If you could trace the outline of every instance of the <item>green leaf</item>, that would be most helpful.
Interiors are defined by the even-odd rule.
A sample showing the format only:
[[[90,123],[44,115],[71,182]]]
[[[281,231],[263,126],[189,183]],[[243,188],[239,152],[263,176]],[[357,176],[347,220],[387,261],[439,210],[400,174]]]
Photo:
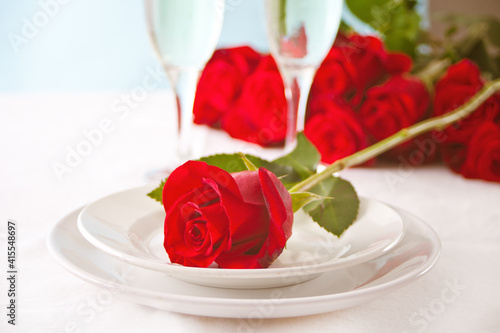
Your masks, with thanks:
[[[334,198],[321,196],[317,194],[309,192],[295,192],[291,194],[293,210],[294,213],[301,209],[305,205],[314,201],[330,199],[330,200]]]
[[[405,52],[411,56],[415,56],[415,50],[418,44],[419,38],[421,31],[420,25],[421,19],[415,8],[416,0],[346,0],[346,3],[351,12],[358,18],[372,27],[382,35],[389,50]]]
[[[291,166],[290,166],[268,161],[252,155],[245,155],[245,157],[256,169],[262,167],[274,173],[288,189],[290,187],[297,182],[301,180],[293,177],[288,176],[294,172]],[[245,171],[249,170],[248,166],[247,166],[239,153],[237,154],[219,154],[200,158],[200,161],[203,161],[210,165],[218,167],[230,173]]]
[[[297,139],[297,146],[291,153],[275,160],[271,162],[252,155],[245,155],[247,162],[241,157],[241,154],[219,154],[201,158],[200,161],[203,161],[210,165],[216,166],[225,170],[230,173],[239,172],[255,168],[263,167],[272,172],[279,178],[286,188],[290,188],[297,183],[307,178],[316,172],[317,166],[320,160],[321,156],[313,144],[307,139],[303,133],[299,133]],[[249,162],[251,165],[247,165]]]
[[[490,17],[483,21],[488,24],[488,28],[487,35],[489,41],[495,46],[500,48],[500,21],[498,18],[494,17]]]
[[[293,173],[288,176],[290,177],[284,177],[292,180],[293,176],[295,181],[304,179],[315,173],[321,158],[320,154],[316,148],[306,137],[303,133],[299,133],[297,137],[297,146],[292,152],[287,155],[273,161],[273,163],[277,163],[281,165],[285,165],[289,166],[293,169]]]
[[[496,76],[497,72],[497,68],[496,64],[493,59],[488,52],[487,48],[484,40],[478,40],[476,44],[472,48],[469,53],[467,57],[475,62],[480,68],[483,71],[494,74]]]
[[[165,184],[165,180],[162,180],[159,186],[149,193],[147,195],[153,199],[161,203],[162,203],[162,196],[163,188]]]
[[[339,236],[354,222],[357,216],[359,207],[359,199],[354,188],[349,182],[338,177],[333,177],[324,181],[319,185],[312,189],[312,191],[323,196],[333,197],[335,199],[329,199],[318,201],[311,203],[305,207],[312,219],[322,227],[329,232]]]
[[[239,172],[248,170],[244,162],[239,154],[216,154],[218,155],[213,155],[205,157],[200,158],[199,160],[205,162],[210,165],[218,167],[230,173]]]
[[[377,14],[373,15],[379,10],[381,10],[386,7],[387,7],[391,0],[346,0],[345,2],[350,11],[358,18],[364,22],[369,24],[374,27],[375,27],[377,21],[376,20]]]
[[[397,51],[404,52],[412,56],[415,56],[415,49],[421,33],[420,24],[421,19],[418,13],[412,10],[402,8],[392,16],[390,25],[385,32],[385,42],[388,49],[392,51]]]

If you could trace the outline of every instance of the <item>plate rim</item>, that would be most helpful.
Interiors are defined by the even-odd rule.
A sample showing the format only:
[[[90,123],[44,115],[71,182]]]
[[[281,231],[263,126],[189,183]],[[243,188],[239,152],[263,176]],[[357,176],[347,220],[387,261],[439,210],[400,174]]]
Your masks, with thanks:
[[[278,301],[266,298],[235,299],[216,297],[209,297],[190,295],[178,295],[165,292],[149,290],[136,286],[132,286],[121,283],[112,282],[95,276],[65,258],[57,249],[55,235],[66,223],[70,223],[69,218],[80,211],[82,207],[67,214],[54,225],[49,232],[46,243],[50,253],[61,266],[75,276],[98,287],[114,288],[119,284],[119,293],[129,296],[135,296],[158,299],[164,302],[168,301],[193,302],[210,305],[247,307],[259,304],[265,305],[269,303],[279,307],[294,306],[311,302],[333,302],[345,299],[364,297],[368,301],[380,294],[393,291],[406,285],[428,273],[438,262],[442,248],[441,240],[434,229],[428,224],[413,214],[401,209],[391,206],[398,212],[405,214],[412,224],[417,224],[425,228],[427,237],[432,241],[433,247],[428,257],[421,265],[397,278],[375,285],[332,294],[284,298]],[[291,317],[300,315],[278,315],[270,317],[277,318]],[[227,316],[203,314],[207,316],[241,318],[240,316]],[[308,314],[316,314],[333,310],[315,311]],[[192,314],[186,311],[175,311],[179,309],[171,309],[171,311]],[[76,221],[74,227],[77,232]],[[135,269],[144,269],[135,266]],[[139,302],[135,301],[135,303],[146,304]],[[364,302],[360,301],[353,305]],[[128,264],[122,262],[123,266]],[[86,241],[81,235],[82,239]]]

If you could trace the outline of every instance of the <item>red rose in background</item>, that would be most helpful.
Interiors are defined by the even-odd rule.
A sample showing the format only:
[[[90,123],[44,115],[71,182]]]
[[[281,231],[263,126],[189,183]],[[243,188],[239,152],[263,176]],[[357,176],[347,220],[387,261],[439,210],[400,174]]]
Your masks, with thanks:
[[[445,75],[437,82],[436,87],[434,103],[435,115],[441,115],[452,110],[462,105],[466,102],[483,87],[484,83],[481,78],[479,68],[471,61],[466,59],[450,67]],[[470,138],[477,128],[480,125],[486,121],[492,121],[500,124],[500,95],[498,94],[493,96],[484,103],[472,114],[458,123],[446,129],[446,133],[450,140],[456,140],[460,141],[458,137]]]
[[[361,75],[362,85],[364,87],[370,86],[378,82],[385,73],[384,65],[387,57],[387,52],[384,48],[382,41],[376,37],[370,36],[363,36],[355,34],[348,38],[348,44],[346,47],[340,48],[349,62],[354,63]]]
[[[500,171],[498,167],[498,152],[495,148],[496,137],[500,134],[500,95],[496,94],[490,98],[468,117],[449,127],[444,132],[446,139],[441,147],[441,153],[446,164],[454,171],[462,174],[468,178],[479,178],[494,181],[500,181]],[[461,61],[450,67],[443,77],[437,83],[434,104],[435,114],[440,115],[453,110],[465,103],[483,87],[484,83],[480,75],[480,71],[476,64],[467,59]],[[492,142],[488,143],[489,138]]]
[[[310,98],[308,99],[313,100],[318,95],[328,94],[332,96],[338,96],[350,101],[354,99],[353,103],[356,104],[361,100],[363,92],[363,84],[358,70],[355,63],[352,62],[346,57],[341,48],[332,48],[324,61],[316,73],[311,89]]]
[[[429,95],[423,83],[419,79],[407,77],[395,76],[390,79],[383,85],[374,87],[368,90],[366,98],[359,111],[359,116],[362,123],[374,140],[376,142],[384,139],[404,128],[408,127],[426,118],[429,104]],[[430,148],[428,142],[432,139],[427,135],[423,135],[393,149],[384,154],[384,157],[390,159],[409,164],[416,165],[431,161],[435,158],[437,151],[436,147],[437,143],[433,142]]]
[[[478,178],[490,181],[500,182],[500,126],[488,120],[479,126],[472,136],[470,142],[468,143],[466,156],[463,164],[459,171],[467,178]]]
[[[391,135],[404,128],[412,125],[421,120],[427,115],[427,111],[429,104],[429,95],[423,83],[419,80],[415,78],[405,78],[400,76],[396,76],[388,80],[385,84],[371,88],[367,93],[366,99],[359,111],[359,115],[363,125],[374,138],[379,141]]]
[[[172,263],[177,263],[187,266],[207,267],[215,261],[223,268],[264,268],[269,266],[282,251],[287,240],[291,235],[293,213],[290,195],[274,174],[262,168],[258,171],[237,173],[232,175],[221,169],[198,161],[189,161],[179,167],[170,174],[163,189],[163,202],[166,213],[164,232],[164,246]]]
[[[332,163],[337,160],[362,149],[367,146],[367,138],[354,112],[351,108],[343,103],[336,102],[328,96],[323,96],[315,99],[309,105],[310,109],[314,115],[309,118],[305,127],[304,133],[309,140],[314,144],[321,154],[323,163]]]
[[[434,110],[436,115],[441,115],[458,107],[465,103],[471,97],[482,88],[484,84],[480,77],[480,69],[471,61],[466,59],[450,67],[447,72],[436,84],[435,89]]]
[[[440,152],[444,162],[455,172],[459,173],[462,166],[466,158],[468,139],[465,137],[456,136],[452,138],[445,133],[444,134],[445,139],[441,146]]]
[[[254,71],[260,60],[261,56],[249,47],[239,47],[235,48],[216,50],[207,64],[200,78],[198,85],[194,106],[194,113],[195,123],[200,124],[205,124],[211,126],[217,126],[221,118],[233,105],[237,99],[240,93],[244,83],[248,76]]]
[[[393,53],[389,53],[385,59],[384,67],[388,74],[392,76],[399,75],[406,73],[410,71],[413,65],[413,61],[407,54],[394,52]]]
[[[354,34],[348,37],[339,34],[332,48],[324,61],[318,70],[311,89],[311,96],[319,95],[327,93],[337,97],[341,97],[350,102],[353,106],[357,106],[361,102],[366,89],[383,80],[390,75],[398,75],[409,71],[412,65],[411,58],[404,54],[394,53],[387,52],[378,38],[371,36],[362,36]]]
[[[282,80],[276,64],[271,56],[265,56],[261,61],[258,67],[246,81],[243,88],[237,104],[228,112],[227,112],[222,120],[222,128],[233,137],[264,146],[280,143],[284,140],[286,132],[286,117],[287,105],[284,93],[284,88]]]

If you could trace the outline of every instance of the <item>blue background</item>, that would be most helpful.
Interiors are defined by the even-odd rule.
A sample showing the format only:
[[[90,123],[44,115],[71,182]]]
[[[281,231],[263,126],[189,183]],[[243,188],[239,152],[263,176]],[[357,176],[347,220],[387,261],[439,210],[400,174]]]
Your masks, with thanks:
[[[22,1],[0,0],[0,91],[46,92],[51,91],[89,91],[130,89],[139,82],[148,66],[156,68],[157,62],[148,40],[142,0],[26,0]],[[261,51],[267,50],[262,1],[248,0],[226,0],[226,8],[223,29],[218,47],[223,47],[248,44]],[[40,27],[35,29],[32,37],[13,47],[13,36],[23,36],[23,26],[26,30],[27,21],[33,23],[37,22]],[[49,6],[50,10],[43,10],[43,4],[60,4]],[[48,16],[45,12],[53,12],[52,17]]]

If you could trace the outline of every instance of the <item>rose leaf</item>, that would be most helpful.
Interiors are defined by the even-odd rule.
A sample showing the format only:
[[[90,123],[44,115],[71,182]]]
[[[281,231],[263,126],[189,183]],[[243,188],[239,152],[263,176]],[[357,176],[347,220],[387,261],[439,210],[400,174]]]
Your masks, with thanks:
[[[312,189],[319,192],[328,191],[328,193],[320,193],[320,195],[326,196],[334,198],[314,202],[305,207],[312,219],[327,231],[339,237],[355,220],[357,216],[359,207],[359,199],[353,186],[347,181],[338,177],[333,177],[320,183],[321,188],[316,187]]]
[[[290,166],[294,172],[287,177],[291,181],[291,177],[298,176],[301,181],[316,173],[316,169],[321,158],[320,154],[316,148],[306,137],[302,132],[297,135],[297,146],[292,152],[287,155],[272,161],[276,163]]]
[[[147,195],[153,199],[161,203],[162,203],[162,198],[163,188],[165,184],[165,180],[162,180],[159,186],[149,193]]]
[[[244,162],[239,154],[216,154],[218,155],[213,155],[205,157],[200,158],[199,160],[205,162],[210,165],[218,167],[230,173],[240,172],[248,170]]]
[[[245,171],[249,170],[248,166],[245,163],[241,156],[238,152],[237,154],[218,154],[200,158],[200,161],[206,162],[207,164],[218,167],[230,173]],[[244,154],[245,158],[255,167],[258,168],[262,167],[274,173],[278,177],[283,177],[288,175],[292,172],[292,168],[289,166],[276,163],[268,161],[252,155]]]

